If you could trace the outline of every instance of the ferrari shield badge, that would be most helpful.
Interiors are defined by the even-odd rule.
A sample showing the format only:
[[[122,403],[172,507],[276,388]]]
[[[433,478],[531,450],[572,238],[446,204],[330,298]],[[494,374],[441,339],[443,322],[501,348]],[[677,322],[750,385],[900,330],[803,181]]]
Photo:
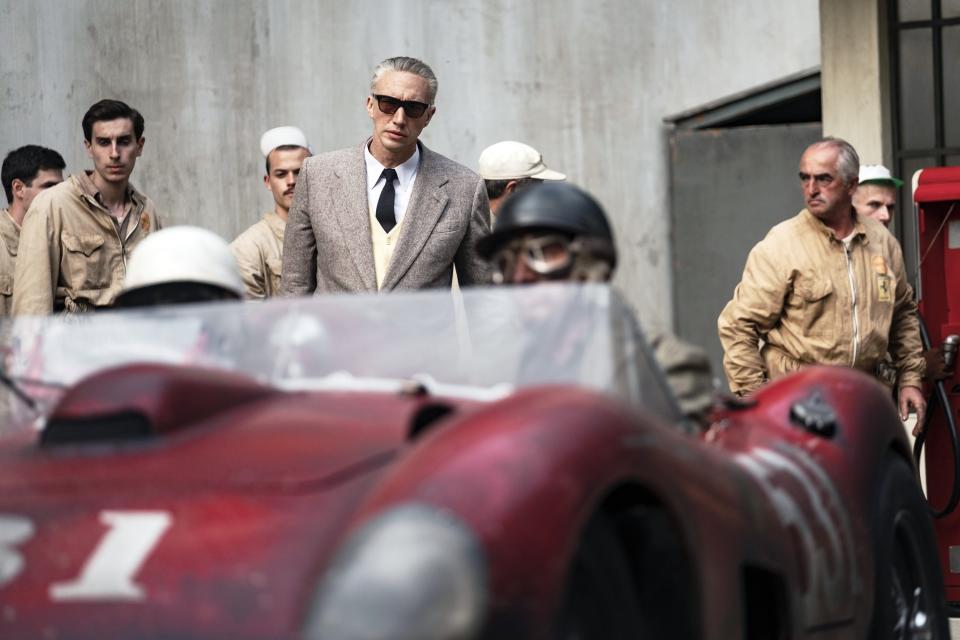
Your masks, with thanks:
[[[891,280],[885,260],[883,256],[877,255],[873,257],[872,264],[873,268],[876,273],[878,298],[879,302],[892,302]]]
[[[891,279],[889,275],[883,274],[877,274],[877,282],[878,302],[892,302]]]

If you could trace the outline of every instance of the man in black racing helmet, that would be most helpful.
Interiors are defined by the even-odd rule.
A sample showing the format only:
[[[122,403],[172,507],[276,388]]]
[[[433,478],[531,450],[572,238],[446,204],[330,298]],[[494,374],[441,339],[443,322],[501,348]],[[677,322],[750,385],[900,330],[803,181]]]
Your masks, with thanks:
[[[550,281],[607,282],[612,278],[617,262],[616,246],[610,224],[600,204],[586,192],[568,183],[545,183],[531,186],[510,196],[500,209],[492,233],[477,244],[478,254],[491,264],[494,282],[498,284],[531,284]],[[709,361],[704,351],[669,334],[663,333],[650,338],[654,355],[664,372],[681,410],[690,421],[702,428],[708,426],[714,395],[713,381]]]
[[[526,284],[543,281],[573,281],[604,282],[610,280],[618,260],[611,228],[601,207],[590,195],[575,186],[564,183],[542,183],[517,193],[508,199],[500,210],[492,233],[478,243],[478,253],[492,264],[494,282],[498,284]]]

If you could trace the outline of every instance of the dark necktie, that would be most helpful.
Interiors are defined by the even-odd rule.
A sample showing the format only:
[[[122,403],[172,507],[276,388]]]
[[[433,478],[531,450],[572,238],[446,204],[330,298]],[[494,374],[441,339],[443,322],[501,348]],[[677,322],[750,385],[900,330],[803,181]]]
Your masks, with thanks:
[[[380,223],[385,232],[389,233],[396,226],[395,209],[394,205],[395,199],[395,190],[393,182],[397,177],[397,172],[393,169],[384,169],[380,176],[386,180],[377,205],[376,214],[376,218]]]

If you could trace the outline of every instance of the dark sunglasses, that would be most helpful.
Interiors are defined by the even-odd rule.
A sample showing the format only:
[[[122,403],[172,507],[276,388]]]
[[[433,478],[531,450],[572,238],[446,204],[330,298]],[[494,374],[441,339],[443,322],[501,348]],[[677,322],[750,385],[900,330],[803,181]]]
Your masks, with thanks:
[[[371,94],[376,100],[381,112],[390,115],[394,114],[398,109],[402,107],[407,117],[414,118],[420,118],[426,111],[430,105],[422,102],[414,101],[405,101],[389,96],[385,95]]]

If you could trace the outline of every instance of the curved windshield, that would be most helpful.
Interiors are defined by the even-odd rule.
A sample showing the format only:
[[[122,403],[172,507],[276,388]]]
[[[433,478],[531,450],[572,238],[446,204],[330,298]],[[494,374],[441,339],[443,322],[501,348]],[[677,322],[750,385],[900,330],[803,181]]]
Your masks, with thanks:
[[[6,388],[2,389],[0,432],[47,413],[66,387],[95,372],[120,365],[145,362],[190,365],[236,371],[286,390],[323,389],[391,392],[418,383],[434,394],[496,401],[522,387],[547,384],[571,384],[608,392],[672,420],[677,416],[676,406],[631,314],[616,292],[604,285],[555,284],[530,287],[473,288],[457,292],[440,290],[380,295],[342,295],[273,300],[262,303],[220,303],[17,319],[0,324],[5,371],[39,406],[33,413]]]

